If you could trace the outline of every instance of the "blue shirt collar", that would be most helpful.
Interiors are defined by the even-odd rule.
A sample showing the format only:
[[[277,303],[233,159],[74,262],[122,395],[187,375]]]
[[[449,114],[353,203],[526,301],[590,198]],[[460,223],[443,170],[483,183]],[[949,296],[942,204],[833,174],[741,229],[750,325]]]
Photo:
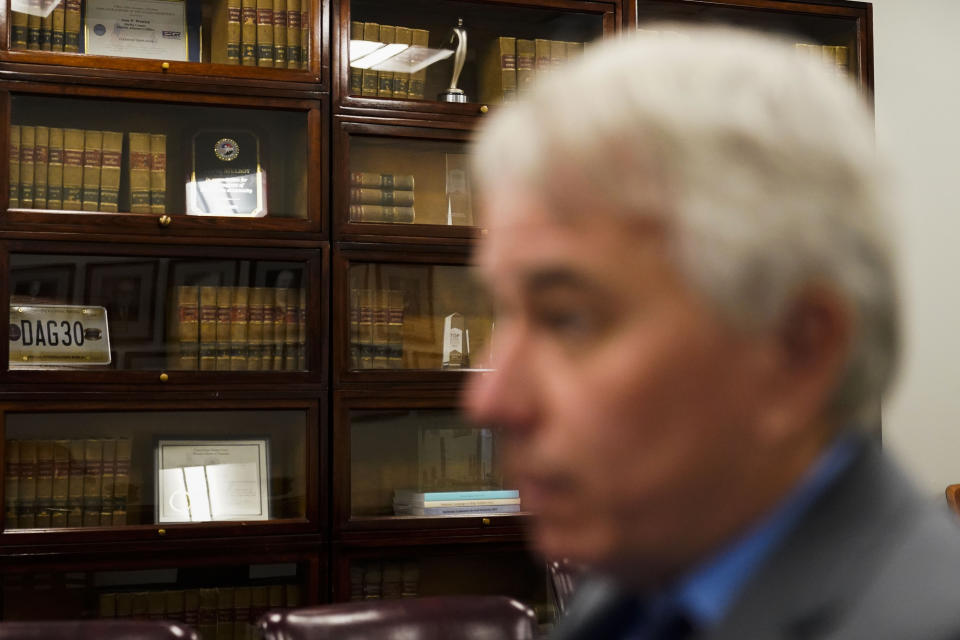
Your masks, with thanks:
[[[719,623],[729,609],[737,595],[762,562],[787,535],[816,500],[852,462],[863,444],[858,437],[848,435],[840,438],[820,456],[801,481],[776,508],[755,526],[723,550],[701,564],[662,595],[665,600],[686,613],[697,628],[706,629]]]

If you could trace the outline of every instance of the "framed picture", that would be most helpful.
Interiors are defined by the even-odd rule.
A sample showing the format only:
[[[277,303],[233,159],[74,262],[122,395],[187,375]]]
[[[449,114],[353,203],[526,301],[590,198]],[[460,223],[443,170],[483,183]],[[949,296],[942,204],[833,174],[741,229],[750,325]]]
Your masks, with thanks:
[[[157,290],[157,263],[153,261],[134,262],[89,263],[86,269],[86,289],[89,304],[103,306],[107,309],[113,343],[137,341],[151,341],[153,337],[155,305]]]
[[[9,294],[13,302],[40,304],[73,304],[74,280],[76,267],[72,264],[55,265],[28,267],[14,267],[10,271]]]
[[[243,283],[238,281],[240,261],[227,259],[228,260],[201,260],[193,261],[171,260],[169,264],[168,288],[184,285],[197,286],[236,286]]]
[[[269,478],[268,459],[269,439],[161,439],[156,442],[156,518],[158,523],[223,521],[248,521],[269,519]]]

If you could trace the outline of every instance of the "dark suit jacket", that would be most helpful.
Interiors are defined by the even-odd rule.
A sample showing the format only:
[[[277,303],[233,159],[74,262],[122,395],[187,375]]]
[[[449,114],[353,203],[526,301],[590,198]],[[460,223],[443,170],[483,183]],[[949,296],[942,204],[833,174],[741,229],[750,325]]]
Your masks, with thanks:
[[[921,499],[914,488],[890,460],[871,443],[817,502],[750,579],[719,626],[694,636],[698,640],[935,640],[960,639],[960,525],[947,509]],[[620,639],[637,603],[607,582],[595,581],[585,584],[551,640]]]

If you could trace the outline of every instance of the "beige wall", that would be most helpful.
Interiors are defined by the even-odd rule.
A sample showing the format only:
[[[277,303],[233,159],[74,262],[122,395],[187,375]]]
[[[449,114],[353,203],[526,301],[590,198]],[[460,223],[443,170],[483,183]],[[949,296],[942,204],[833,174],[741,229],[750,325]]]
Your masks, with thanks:
[[[960,34],[960,3],[956,0],[874,0],[874,39],[876,82],[876,124],[879,146],[893,157],[901,175],[902,204],[896,221],[901,242],[901,269],[904,293],[906,354],[898,383],[884,404],[883,444],[904,462],[927,494],[936,495],[949,483],[960,483]]]

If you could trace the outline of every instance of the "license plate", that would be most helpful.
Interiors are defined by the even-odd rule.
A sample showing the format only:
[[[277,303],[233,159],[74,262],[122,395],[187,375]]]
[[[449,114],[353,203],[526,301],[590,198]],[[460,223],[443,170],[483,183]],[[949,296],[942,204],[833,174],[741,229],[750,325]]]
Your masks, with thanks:
[[[106,308],[99,306],[53,305],[30,305],[14,304],[10,306],[9,325],[9,363],[11,368],[21,368],[39,366],[66,366],[109,365],[111,361]]]

